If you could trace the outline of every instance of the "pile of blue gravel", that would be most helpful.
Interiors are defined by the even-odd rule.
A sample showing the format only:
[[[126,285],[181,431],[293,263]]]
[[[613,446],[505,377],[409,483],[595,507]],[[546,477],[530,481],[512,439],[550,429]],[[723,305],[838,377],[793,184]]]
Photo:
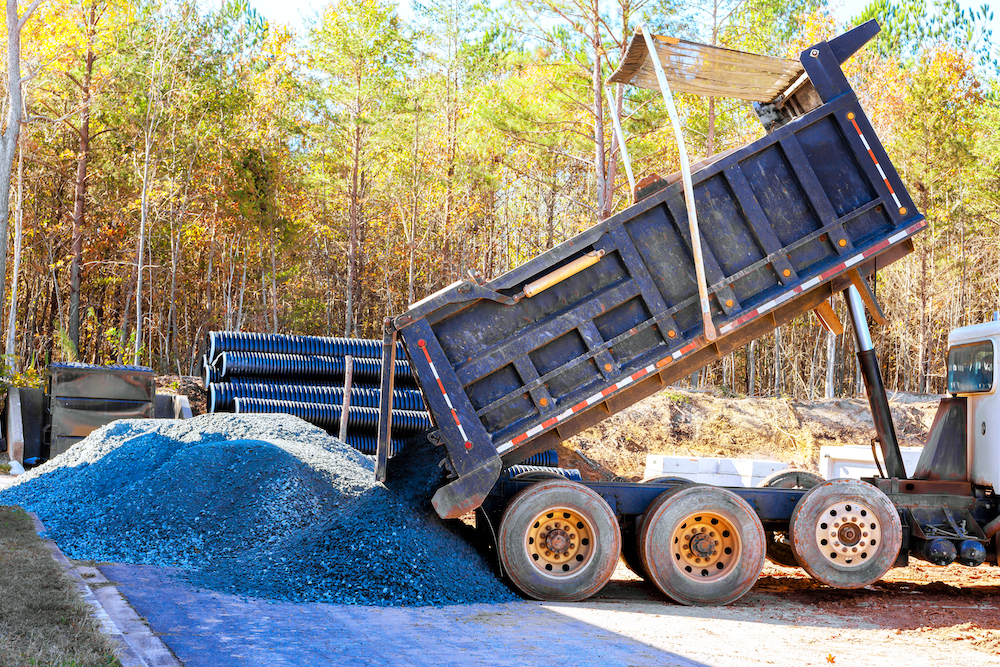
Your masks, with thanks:
[[[16,485],[0,493],[0,504],[15,504],[37,513],[64,554],[74,559],[181,567],[188,581],[205,588],[235,594],[289,601],[317,601],[380,606],[412,606],[511,601],[518,598],[497,578],[489,564],[464,537],[462,524],[440,521],[428,500],[441,481],[433,447],[410,447],[394,460],[387,486],[375,482],[372,460],[316,427],[292,416],[212,414],[185,420],[127,420],[102,427],[63,454],[23,475]]]

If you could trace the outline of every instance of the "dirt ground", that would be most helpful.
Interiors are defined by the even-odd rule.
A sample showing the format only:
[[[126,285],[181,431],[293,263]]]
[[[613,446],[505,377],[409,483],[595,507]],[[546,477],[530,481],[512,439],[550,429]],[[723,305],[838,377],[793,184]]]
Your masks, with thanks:
[[[783,598],[815,606],[833,618],[854,622],[863,621],[888,630],[893,634],[952,641],[991,656],[1000,663],[1000,568],[988,564],[973,568],[953,564],[946,567],[938,567],[911,558],[909,567],[893,569],[880,581],[859,591],[833,590],[815,582],[801,569],[784,567],[767,562],[764,572],[753,591],[781,594]]]
[[[589,469],[594,476],[641,479],[647,453],[778,460],[799,468],[817,471],[820,446],[868,445],[875,434],[867,399],[832,399],[809,401],[774,398],[736,398],[705,391],[695,392],[672,388],[650,397],[566,442],[568,453],[601,464],[602,470]],[[833,590],[812,580],[803,570],[768,563],[752,593],[778,594],[780,598],[815,607],[831,621],[844,621],[843,636],[850,637],[857,623],[870,624],[898,635],[949,641],[990,656],[1000,664],[1000,568],[989,564],[974,568],[954,564],[947,567],[934,566],[911,558],[909,567],[892,569],[883,580],[859,591]],[[936,414],[938,397],[900,394],[889,398],[900,446],[922,446]],[[627,579],[635,575],[620,567],[615,578]]]
[[[204,388],[204,383],[202,378],[194,376],[156,375],[156,393],[172,395],[178,394],[187,396],[193,415],[205,414],[207,410],[207,394]]]
[[[787,463],[791,467],[818,471],[820,446],[869,445],[875,433],[867,399],[836,398],[810,401],[779,398],[739,398],[712,391],[690,391],[672,387],[647,398],[567,441],[564,454],[578,462],[582,458],[603,466],[607,474],[636,481],[642,477],[647,454],[661,454],[774,460]],[[922,446],[937,409],[938,397],[898,394],[889,398],[900,446]],[[596,470],[584,461],[583,469]]]

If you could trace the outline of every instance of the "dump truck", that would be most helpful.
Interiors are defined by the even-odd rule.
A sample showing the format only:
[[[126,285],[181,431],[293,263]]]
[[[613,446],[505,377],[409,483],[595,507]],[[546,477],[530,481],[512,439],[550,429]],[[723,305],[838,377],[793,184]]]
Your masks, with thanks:
[[[867,278],[914,250],[912,238],[925,226],[840,66],[880,30],[874,20],[803,51],[797,61],[748,54],[656,35],[639,26],[610,81],[661,90],[678,138],[681,174],[633,184],[636,200],[629,208],[493,280],[464,279],[420,301],[386,322],[382,368],[392,368],[400,340],[435,424],[427,440],[441,449],[450,479],[432,498],[438,515],[453,519],[474,511],[477,529],[486,537],[502,572],[525,596],[547,600],[582,600],[604,587],[620,559],[675,601],[691,605],[722,605],[743,596],[758,580],[766,555],[802,566],[812,577],[835,588],[863,588],[912,555],[934,563],[995,561],[1000,481],[1000,418],[994,364],[1000,339],[1000,322],[955,331],[949,356],[948,388],[916,473],[906,477],[867,320],[885,321]],[[761,488],[724,488],[667,478],[647,483],[574,482],[552,473],[503,474],[509,469],[811,310],[835,334],[845,329],[830,301],[838,293],[845,297],[885,465],[884,475],[864,480],[824,480],[793,472]],[[671,91],[734,97],[752,102],[767,134],[750,144],[689,167]],[[385,480],[391,429],[391,405],[382,401],[375,475]],[[392,396],[392,374],[384,374],[381,397]]]

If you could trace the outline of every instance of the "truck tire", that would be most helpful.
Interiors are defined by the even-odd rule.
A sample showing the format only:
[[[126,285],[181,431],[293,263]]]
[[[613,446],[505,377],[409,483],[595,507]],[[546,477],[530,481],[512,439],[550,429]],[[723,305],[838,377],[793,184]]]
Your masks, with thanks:
[[[648,580],[648,575],[642,565],[637,546],[638,532],[637,527],[641,525],[642,514],[633,519],[624,521],[622,525],[622,546],[621,559],[628,569],[643,580]],[[674,485],[681,485],[694,484],[691,480],[679,476],[661,475],[641,480],[641,484]]]
[[[896,508],[885,494],[871,484],[851,479],[834,479],[812,488],[797,503],[789,523],[793,551],[800,564],[813,578],[834,588],[845,589],[861,588],[878,580],[892,567],[900,548],[902,536],[901,524]]]
[[[790,469],[775,472],[763,480],[757,487],[764,488],[810,489],[824,481],[823,477],[815,473],[803,470]],[[766,554],[768,559],[777,564],[789,567],[799,567],[799,564],[793,552],[788,531],[766,531]]]
[[[613,511],[600,495],[582,484],[562,479],[541,481],[525,489],[513,498],[504,512],[499,528],[498,543],[502,565],[514,586],[527,596],[541,600],[576,601],[586,599],[601,589],[610,580],[618,561],[621,550],[621,532]]]
[[[700,606],[727,604],[741,597],[751,589],[761,573],[765,556],[765,534],[758,516],[748,503],[731,491],[713,486],[685,485],[663,492],[646,510],[638,538],[639,556],[650,580],[666,595],[682,604]]]

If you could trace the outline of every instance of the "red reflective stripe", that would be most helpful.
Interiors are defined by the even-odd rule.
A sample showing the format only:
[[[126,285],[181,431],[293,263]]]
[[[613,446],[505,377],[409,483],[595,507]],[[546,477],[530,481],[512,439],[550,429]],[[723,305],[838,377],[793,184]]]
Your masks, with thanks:
[[[836,274],[842,270],[846,268],[846,262],[832,268],[820,275],[821,280],[824,280]]]
[[[422,340],[417,343],[423,350],[429,365],[433,365],[428,349]],[[447,398],[447,393],[443,385],[441,378],[435,374],[435,378],[443,397]],[[456,411],[452,408],[451,413],[455,422],[460,428],[462,426]]]
[[[617,390],[617,385],[613,385],[603,390],[602,390],[601,394],[604,398],[605,397]]]
[[[527,433],[523,433],[516,437],[511,440],[512,445],[517,445],[527,439]]]
[[[633,381],[637,380],[647,374],[647,369],[643,369],[634,373],[630,376]]]
[[[577,412],[587,407],[587,403],[588,402],[584,401],[577,404],[571,408],[572,412]]]
[[[558,419],[555,415],[553,417],[543,423],[542,426],[543,428],[547,428],[557,423]]]
[[[887,239],[862,254],[863,257],[867,258],[886,248],[890,245],[888,239]]]

